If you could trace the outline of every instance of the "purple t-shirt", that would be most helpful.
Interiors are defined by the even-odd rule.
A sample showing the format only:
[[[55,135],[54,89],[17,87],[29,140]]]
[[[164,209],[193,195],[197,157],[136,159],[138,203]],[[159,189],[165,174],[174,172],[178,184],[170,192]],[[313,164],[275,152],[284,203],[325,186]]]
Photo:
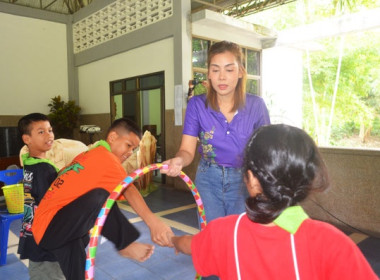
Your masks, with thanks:
[[[242,167],[243,154],[245,146],[253,132],[258,128],[264,125],[270,124],[270,120],[267,108],[262,98],[252,94],[247,93],[245,106],[237,112],[229,124],[224,115],[220,112],[215,111],[209,106],[205,108],[205,95],[194,96],[189,100],[186,111],[183,133],[190,136],[199,137],[200,143],[198,150],[204,160],[226,167]]]

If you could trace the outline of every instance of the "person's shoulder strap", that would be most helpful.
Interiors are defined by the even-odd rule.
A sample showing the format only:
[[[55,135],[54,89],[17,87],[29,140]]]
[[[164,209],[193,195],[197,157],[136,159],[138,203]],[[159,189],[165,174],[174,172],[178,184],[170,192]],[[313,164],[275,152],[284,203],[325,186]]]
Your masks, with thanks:
[[[234,233],[234,250],[235,262],[237,274],[237,280],[241,280],[240,267],[238,253],[238,248],[237,244],[238,238],[238,230],[240,221],[245,214],[247,213],[243,213],[239,215],[235,224]],[[298,265],[295,243],[294,238],[294,234],[290,233],[290,237],[291,247],[292,252],[293,264],[295,272],[296,280],[300,280],[299,270]],[[295,211],[299,212],[299,209]],[[298,216],[300,219],[301,215]],[[301,209],[303,213],[303,209],[301,208]],[[306,220],[307,216],[308,215],[304,214],[306,215]]]
[[[246,214],[245,212],[239,215],[235,224],[234,233],[234,252],[235,262],[237,273],[237,279],[240,280],[241,280],[240,267],[238,255],[237,238],[239,224],[241,219]]]

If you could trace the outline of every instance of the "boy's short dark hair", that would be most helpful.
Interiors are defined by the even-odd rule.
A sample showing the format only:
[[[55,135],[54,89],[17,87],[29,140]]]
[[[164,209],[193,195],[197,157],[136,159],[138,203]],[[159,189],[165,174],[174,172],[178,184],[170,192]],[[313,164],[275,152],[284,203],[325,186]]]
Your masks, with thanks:
[[[123,118],[116,119],[111,125],[107,132],[107,137],[111,131],[115,131],[119,133],[122,130],[127,133],[131,132],[135,134],[141,139],[142,135],[141,129],[139,127],[135,122],[127,118],[123,117]]]
[[[26,115],[21,118],[18,123],[18,129],[21,136],[25,134],[30,135],[31,131],[30,130],[30,124],[34,122],[43,121],[48,121],[50,122],[49,118],[45,115],[41,113],[33,113]]]

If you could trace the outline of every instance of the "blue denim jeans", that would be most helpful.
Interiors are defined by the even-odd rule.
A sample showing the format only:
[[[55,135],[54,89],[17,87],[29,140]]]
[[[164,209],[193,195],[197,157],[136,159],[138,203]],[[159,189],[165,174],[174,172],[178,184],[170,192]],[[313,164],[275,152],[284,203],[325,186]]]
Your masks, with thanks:
[[[207,222],[209,222],[217,218],[233,214],[239,214],[245,211],[245,200],[249,195],[243,180],[243,175],[240,168],[233,168],[220,166],[209,162],[201,158],[197,171],[194,183],[197,188],[203,203]],[[219,278],[215,276],[210,276],[206,277],[202,277],[202,280],[218,280]]]
[[[245,199],[249,196],[243,180],[243,175],[240,168],[223,167],[209,162],[203,159],[201,159],[197,169],[196,178],[194,182],[199,192],[204,206],[207,223],[219,217],[222,217],[233,214],[239,214],[245,211]]]

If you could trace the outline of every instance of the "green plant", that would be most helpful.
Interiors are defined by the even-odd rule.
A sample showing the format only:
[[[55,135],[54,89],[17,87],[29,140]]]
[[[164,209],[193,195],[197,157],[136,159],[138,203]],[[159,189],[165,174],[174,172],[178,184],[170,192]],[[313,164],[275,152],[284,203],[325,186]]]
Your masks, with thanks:
[[[50,113],[48,116],[52,125],[55,134],[55,138],[73,138],[73,131],[78,125],[81,108],[75,104],[75,101],[70,101],[66,102],[62,100],[60,95],[52,98],[48,105],[50,108]]]

